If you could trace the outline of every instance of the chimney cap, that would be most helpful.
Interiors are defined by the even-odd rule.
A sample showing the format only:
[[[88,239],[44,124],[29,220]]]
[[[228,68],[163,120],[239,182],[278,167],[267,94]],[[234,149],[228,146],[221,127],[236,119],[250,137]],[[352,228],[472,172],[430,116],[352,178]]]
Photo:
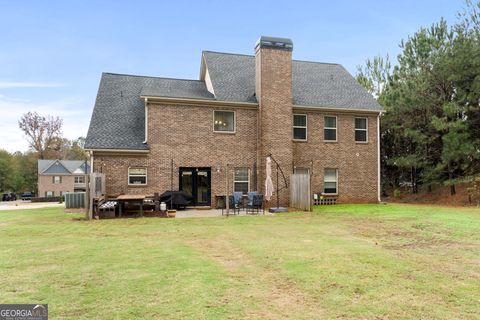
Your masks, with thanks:
[[[285,38],[274,37],[266,36],[261,36],[258,40],[255,45],[255,49],[256,51],[261,48],[270,48],[283,50],[292,51],[293,49],[293,43],[291,39]]]

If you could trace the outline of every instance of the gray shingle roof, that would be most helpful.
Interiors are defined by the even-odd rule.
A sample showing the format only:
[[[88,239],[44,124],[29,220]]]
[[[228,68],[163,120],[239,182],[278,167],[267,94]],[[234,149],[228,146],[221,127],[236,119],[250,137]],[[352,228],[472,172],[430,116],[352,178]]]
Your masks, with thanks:
[[[140,97],[141,95],[199,99],[215,99],[207,89],[204,81],[163,78],[107,73],[103,73],[84,148],[91,149],[123,149],[148,150],[148,145],[144,144],[145,124],[144,102]]]
[[[298,105],[316,107],[323,107],[343,109],[355,109],[381,111],[381,107],[373,97],[339,64],[312,62],[292,60],[292,84],[293,104]],[[254,96],[255,88],[255,57],[250,55],[229,54],[209,51],[204,51],[203,54],[211,79],[214,91],[218,100],[249,102],[257,102]]]
[[[184,98],[213,100],[215,99],[214,95],[207,90],[206,85],[204,81],[196,80],[170,79],[164,78],[156,78],[153,83],[147,85],[142,89],[141,94],[143,96],[166,97]]]
[[[148,150],[148,145],[144,144],[145,126],[145,118],[144,103],[140,96],[151,96],[194,99],[257,103],[255,95],[255,57],[250,55],[233,54],[205,51],[203,55],[204,61],[209,73],[215,96],[208,92],[204,81],[175,79],[107,73],[103,72],[85,144],[85,149],[117,149]],[[373,111],[382,111],[381,107],[376,101],[341,65],[293,60],[292,65],[292,82],[293,104],[297,105],[322,108],[351,109]]]
[[[255,95],[255,61],[253,56],[220,53],[204,51],[203,55],[208,69],[216,99],[222,101],[249,102],[257,102]]]
[[[140,98],[140,94],[142,89],[147,83],[151,82],[151,78],[105,73],[103,72],[85,144],[85,149],[149,149],[144,143],[144,124],[145,120],[144,107],[144,103]]]
[[[39,159],[37,164],[38,172],[39,174],[43,173],[44,174],[71,174],[78,169],[80,169],[85,173],[85,161],[81,160],[56,160],[58,159],[49,160]],[[89,164],[87,161],[87,169],[89,169]]]

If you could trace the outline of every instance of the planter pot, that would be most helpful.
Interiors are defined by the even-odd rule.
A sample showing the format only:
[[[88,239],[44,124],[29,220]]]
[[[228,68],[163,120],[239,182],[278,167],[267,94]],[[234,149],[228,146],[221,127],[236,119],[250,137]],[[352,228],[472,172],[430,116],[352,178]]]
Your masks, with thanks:
[[[176,216],[176,210],[168,210],[167,212],[167,216],[173,218]]]

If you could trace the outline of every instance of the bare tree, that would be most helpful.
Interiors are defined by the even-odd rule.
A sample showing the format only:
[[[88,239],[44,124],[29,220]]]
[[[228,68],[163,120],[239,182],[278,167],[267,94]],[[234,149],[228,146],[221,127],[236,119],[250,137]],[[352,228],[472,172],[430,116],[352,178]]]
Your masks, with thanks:
[[[57,150],[61,147],[62,137],[61,139],[63,121],[58,117],[54,117],[49,115],[45,116],[41,116],[36,112],[28,112],[23,114],[19,121],[19,127],[25,134],[31,148],[33,148],[38,154],[40,159],[44,159],[46,152],[50,150]]]

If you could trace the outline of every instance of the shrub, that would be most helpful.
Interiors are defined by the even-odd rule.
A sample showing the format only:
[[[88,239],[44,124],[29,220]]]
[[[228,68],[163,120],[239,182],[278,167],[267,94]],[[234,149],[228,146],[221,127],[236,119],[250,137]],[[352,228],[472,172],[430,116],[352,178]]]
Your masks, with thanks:
[[[400,198],[401,194],[401,191],[399,189],[395,189],[393,192],[394,199],[395,198]]]

